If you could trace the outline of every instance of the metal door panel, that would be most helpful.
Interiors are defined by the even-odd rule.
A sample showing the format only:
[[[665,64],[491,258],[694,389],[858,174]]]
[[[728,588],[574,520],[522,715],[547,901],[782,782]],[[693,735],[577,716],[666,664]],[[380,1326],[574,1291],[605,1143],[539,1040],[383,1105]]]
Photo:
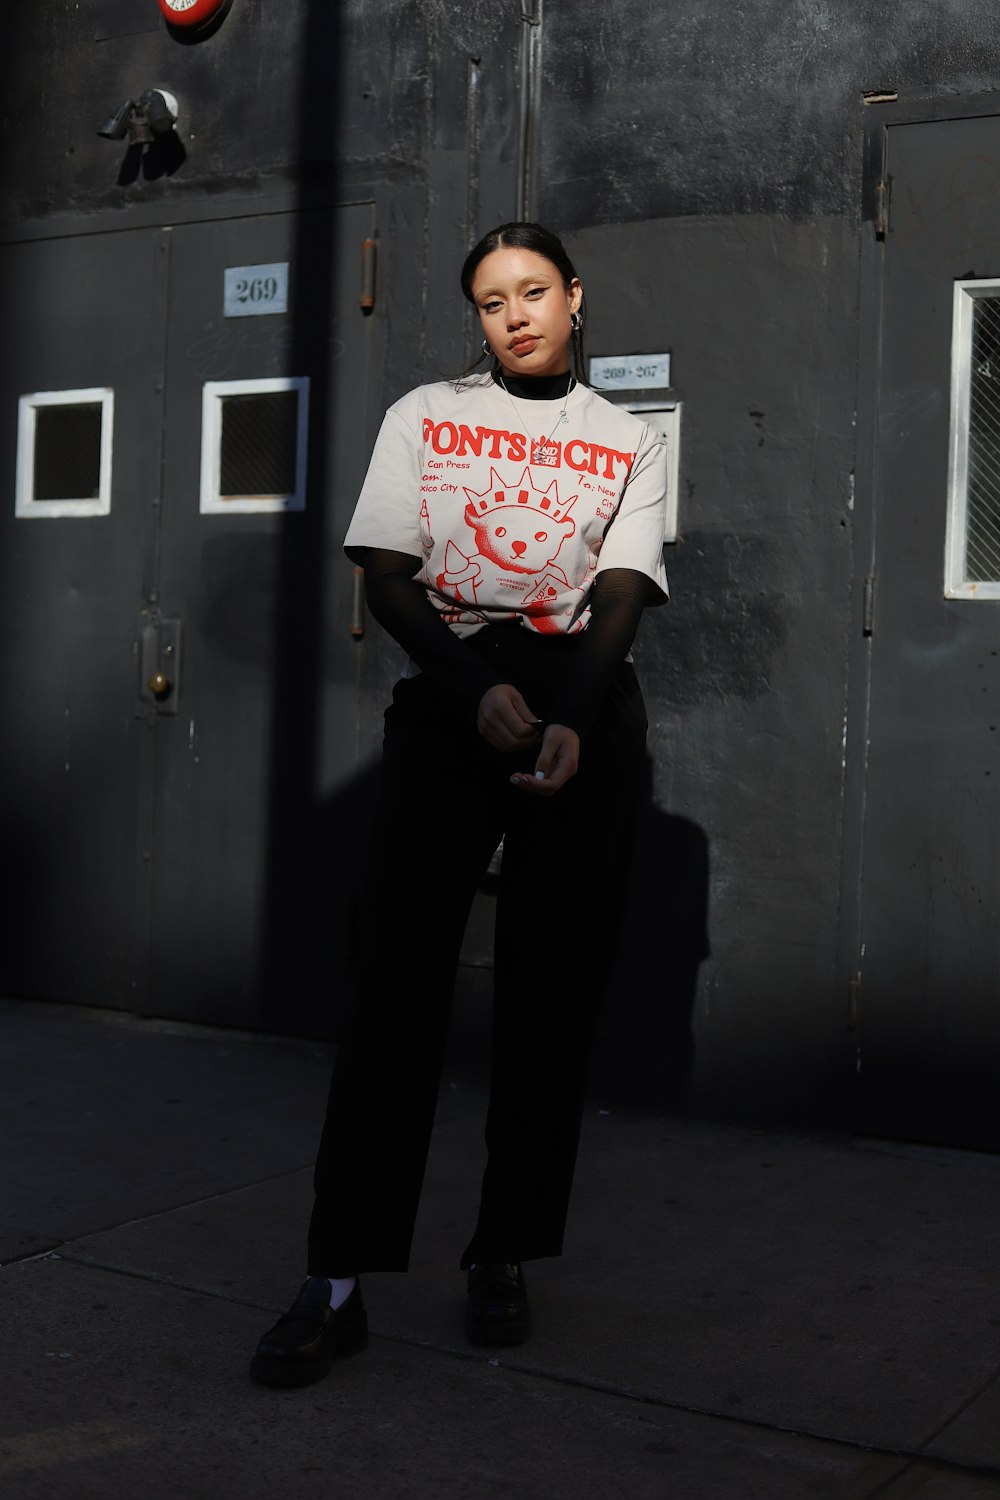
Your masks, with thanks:
[[[0,601],[4,648],[0,658],[0,685],[5,727],[0,746],[3,842],[8,876],[0,976],[3,993],[129,1007],[141,989],[144,965],[149,783],[144,768],[151,745],[150,723],[137,695],[136,636],[143,594],[143,572],[155,547],[165,278],[159,234],[147,230],[1,247],[0,272],[5,355],[0,391],[4,483],[0,511]],[[19,396],[37,391],[113,387],[115,406],[111,513],[104,517],[14,519],[14,456]]]
[[[160,606],[182,622],[183,666],[175,717],[158,719],[150,1006],[154,1012],[246,1026],[322,1031],[330,1011],[330,914],[315,909],[331,864],[353,858],[328,810],[335,792],[348,786],[356,770],[358,642],[349,635],[350,570],[340,546],[366,466],[365,404],[371,323],[359,310],[361,243],[372,231],[372,207],[355,206],[179,227],[172,232]],[[303,513],[199,515],[201,404],[204,381],[307,375],[311,381],[308,491]],[[229,266],[286,262],[291,266],[288,313],[232,319],[223,317],[223,272]]]
[[[888,131],[891,216],[885,258],[876,510],[875,597],[863,867],[859,1053],[863,1128],[889,1134],[993,1147],[1000,1145],[1000,943],[996,921],[1000,902],[1000,766],[997,754],[1000,709],[1000,607],[996,602],[944,599],[944,560],[949,442],[949,403],[953,283],[958,277],[1000,275],[1000,200],[989,185],[1000,172],[1000,119],[985,118],[895,126]]]

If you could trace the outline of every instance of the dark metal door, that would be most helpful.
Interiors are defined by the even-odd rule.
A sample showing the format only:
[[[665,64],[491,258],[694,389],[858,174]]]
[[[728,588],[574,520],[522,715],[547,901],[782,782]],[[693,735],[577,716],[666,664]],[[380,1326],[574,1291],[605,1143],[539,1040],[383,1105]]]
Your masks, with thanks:
[[[362,243],[373,232],[372,205],[362,204],[2,247],[5,362],[0,406],[7,496],[0,525],[4,651],[0,656],[5,722],[0,761],[4,845],[13,882],[0,965],[1,991],[251,1027],[323,1032],[335,1024],[337,878],[354,861],[361,644],[352,633],[361,600],[340,547],[367,460],[366,407],[372,327],[360,307]],[[19,398],[73,388],[113,392],[110,509],[94,516],[15,515],[14,480]],[[224,454],[213,485],[254,493],[205,509],[206,382],[271,382],[262,399],[241,392],[217,429]],[[285,267],[249,293],[286,308],[226,317],[226,268]],[[297,510],[279,501],[290,465]]]
[[[330,950],[331,913],[317,910],[329,864],[352,859],[352,850],[326,806],[349,786],[356,771],[358,643],[351,635],[352,574],[340,547],[366,467],[365,420],[371,322],[360,309],[362,242],[372,233],[372,205],[361,205],[177,227],[171,234],[171,278],[158,610],[166,621],[179,621],[181,661],[176,693],[164,703],[157,727],[150,963],[148,1006],[155,1013],[291,1031],[322,1031],[330,1025],[334,957]],[[260,381],[276,377],[310,382],[296,397],[305,410],[305,508],[270,512],[251,499],[243,510],[203,512],[208,382]],[[240,485],[267,490],[276,445],[290,444],[283,460],[292,464],[297,433],[277,411],[274,427],[267,392],[239,420],[230,457]],[[287,312],[224,316],[225,268],[287,265]]]
[[[870,676],[870,710],[863,851],[859,1032],[859,1060],[863,1127],[887,1134],[989,1147],[1000,1147],[1000,935],[997,924],[1000,884],[1000,598],[945,596],[945,553],[950,486],[955,480],[953,361],[960,385],[961,351],[952,358],[956,283],[1000,276],[1000,119],[989,117],[892,126],[888,131],[889,226],[884,248]],[[991,465],[992,427],[1000,433],[1000,403],[989,388],[989,361],[975,347],[969,352],[986,403],[979,412],[981,456]],[[1000,522],[988,472],[976,502],[987,530]]]
[[[151,578],[156,539],[167,260],[159,233],[145,230],[0,246],[0,281],[4,355],[0,377],[0,440],[4,479],[0,524],[2,651],[0,655],[2,837],[6,871],[0,983],[4,994],[130,1007],[143,981],[152,726],[150,716],[138,698],[138,665],[132,654],[140,605]],[[15,459],[21,398],[99,389],[113,390],[110,508],[106,514],[54,513],[51,499],[15,514]],[[51,496],[91,487],[87,457],[77,447],[83,437],[70,422],[38,436],[39,458],[51,470],[38,493]]]

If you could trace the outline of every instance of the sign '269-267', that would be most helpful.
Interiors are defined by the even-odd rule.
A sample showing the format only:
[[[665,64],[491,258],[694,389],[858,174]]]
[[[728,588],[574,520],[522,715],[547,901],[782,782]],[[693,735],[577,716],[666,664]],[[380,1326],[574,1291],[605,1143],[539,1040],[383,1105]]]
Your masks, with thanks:
[[[209,21],[228,5],[229,0],[159,0],[159,7],[166,20],[174,26],[194,27],[201,25]]]

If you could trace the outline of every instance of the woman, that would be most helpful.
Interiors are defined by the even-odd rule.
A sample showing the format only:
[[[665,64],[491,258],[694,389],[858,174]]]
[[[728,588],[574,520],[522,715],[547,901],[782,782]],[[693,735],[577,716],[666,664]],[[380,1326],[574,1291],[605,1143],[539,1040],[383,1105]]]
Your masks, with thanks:
[[[335,1356],[362,1348],[368,1332],[358,1273],[406,1269],[434,1114],[456,966],[469,906],[493,854],[503,840],[496,923],[488,1151],[478,1223],[460,1264],[467,1271],[466,1332],[475,1344],[516,1344],[531,1333],[523,1261],[560,1254],[578,1141],[591,1038],[620,923],[647,723],[629,652],[642,609],[667,597],[662,558],[666,472],[663,439],[638,419],[587,388],[582,355],[583,288],[559,238],[535,223],[511,223],[490,232],[467,256],[462,290],[478,312],[490,372],[413,389],[386,413],[345,544],[348,556],[364,566],[369,608],[410,657],[388,708],[370,870],[361,905],[358,999],[353,1024],[338,1051],[317,1165],[306,1284],[288,1313],[261,1339],[251,1370],[264,1383],[298,1386],[323,1377]]]

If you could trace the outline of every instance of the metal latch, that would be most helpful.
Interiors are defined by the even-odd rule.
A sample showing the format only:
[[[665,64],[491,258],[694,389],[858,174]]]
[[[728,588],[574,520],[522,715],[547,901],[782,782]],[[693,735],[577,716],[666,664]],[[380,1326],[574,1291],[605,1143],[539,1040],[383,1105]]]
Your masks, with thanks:
[[[141,634],[139,694],[142,701],[154,707],[161,715],[177,715],[178,709],[180,678],[181,620],[160,618],[143,625]]]

